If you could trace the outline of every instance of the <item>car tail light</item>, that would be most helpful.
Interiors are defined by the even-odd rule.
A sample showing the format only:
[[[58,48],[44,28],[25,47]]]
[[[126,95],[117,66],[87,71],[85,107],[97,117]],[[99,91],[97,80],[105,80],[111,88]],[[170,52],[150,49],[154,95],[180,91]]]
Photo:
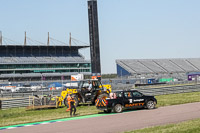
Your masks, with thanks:
[[[106,99],[105,101],[106,105],[108,105],[108,101]]]

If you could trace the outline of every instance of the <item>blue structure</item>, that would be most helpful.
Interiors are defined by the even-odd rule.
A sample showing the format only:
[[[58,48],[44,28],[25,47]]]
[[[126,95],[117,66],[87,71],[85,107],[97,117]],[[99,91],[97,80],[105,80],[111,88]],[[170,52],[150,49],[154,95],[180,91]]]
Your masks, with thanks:
[[[58,83],[59,82],[55,82],[51,84],[47,87],[49,88],[54,87],[62,87],[62,84]]]
[[[148,79],[148,84],[152,84],[156,83],[156,80],[154,79]]]
[[[132,74],[130,73],[122,67],[121,66],[117,64],[117,75],[120,76],[130,76]]]

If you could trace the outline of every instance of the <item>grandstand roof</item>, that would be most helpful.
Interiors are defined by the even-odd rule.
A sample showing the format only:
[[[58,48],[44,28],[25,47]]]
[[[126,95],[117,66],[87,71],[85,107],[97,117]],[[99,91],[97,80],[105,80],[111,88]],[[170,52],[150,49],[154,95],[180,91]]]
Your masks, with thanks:
[[[141,74],[166,73],[183,73],[192,72],[196,72],[200,71],[200,58],[173,58],[171,59],[122,59],[116,60],[116,63],[127,71],[131,74]]]
[[[91,47],[86,45],[84,46],[76,46],[62,45],[48,45],[50,46],[44,45],[25,45],[27,46],[23,45],[0,45],[1,50],[2,48],[13,47],[20,47],[18,48],[24,47],[22,48],[27,47],[34,47],[32,48],[37,47],[44,47],[55,48],[55,47],[59,48],[66,47],[64,48],[69,48],[74,49],[72,48],[78,49]]]

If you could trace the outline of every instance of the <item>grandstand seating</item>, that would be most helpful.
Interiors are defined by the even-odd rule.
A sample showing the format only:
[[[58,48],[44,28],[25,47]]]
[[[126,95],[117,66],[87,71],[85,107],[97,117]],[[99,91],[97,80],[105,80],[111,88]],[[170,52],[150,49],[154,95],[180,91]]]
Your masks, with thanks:
[[[161,66],[166,70],[169,72],[183,72],[185,71],[176,65],[172,63],[170,59],[158,59],[153,61],[157,62],[157,64]]]
[[[170,61],[174,62],[177,66],[178,66],[185,70],[186,72],[193,71],[200,71],[196,68],[190,63],[185,59],[179,60],[181,59],[174,59]]]
[[[70,76],[68,75],[78,74],[78,72],[68,72],[66,73],[42,73],[44,74],[38,73],[31,73],[17,74],[2,74],[1,73],[0,78],[7,77],[11,77],[9,78],[14,77],[39,77],[43,76],[47,77],[54,76],[64,76],[62,75],[67,76],[67,75]],[[82,74],[86,75],[90,75],[90,72],[82,72]]]
[[[85,62],[84,58],[80,56],[74,56],[76,57],[68,56],[53,56],[55,57],[43,56],[34,57],[28,56],[30,57],[1,57],[0,60],[0,64],[9,63],[19,63],[17,64],[24,63],[39,63],[47,62],[49,63],[56,62],[60,63],[58,62]]]
[[[199,70],[200,70],[200,58],[190,58],[192,59],[188,59],[188,62],[193,65],[193,66]]]
[[[127,71],[132,74],[143,74],[162,73],[179,73],[196,72],[200,71],[200,58],[185,58],[181,59],[124,59],[116,60],[116,63]]]

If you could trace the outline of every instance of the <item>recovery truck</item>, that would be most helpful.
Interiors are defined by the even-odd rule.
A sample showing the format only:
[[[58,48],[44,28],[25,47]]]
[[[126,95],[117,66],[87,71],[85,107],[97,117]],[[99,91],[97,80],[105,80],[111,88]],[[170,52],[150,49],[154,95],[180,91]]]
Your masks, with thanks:
[[[67,88],[62,91],[60,96],[38,96],[30,97],[29,100],[29,106],[26,108],[30,109],[54,107],[57,107],[55,108],[62,106],[63,103],[68,107],[67,95],[70,94],[74,97],[75,102],[75,106],[78,106],[80,102],[81,103],[90,103],[95,104],[95,100],[98,98],[104,99],[108,97],[110,92],[112,91],[111,85],[107,84],[108,85],[102,85],[102,84],[99,80],[95,79],[90,79],[92,80],[83,80],[79,82],[79,84],[78,88]],[[90,91],[88,91],[89,83],[90,82],[92,83],[92,87]]]
[[[104,99],[108,97],[110,92],[112,91],[111,85],[107,84],[108,85],[102,85],[102,84],[99,80],[95,79],[92,79],[88,80],[84,80],[80,81],[78,88],[71,89],[69,88],[66,89],[61,92],[61,96],[59,97],[59,101],[64,101],[64,103],[67,107],[68,106],[67,97],[68,94],[70,94],[74,97],[75,103],[75,104],[77,107],[79,103],[87,103],[92,102],[90,103],[95,104],[95,100],[98,98]],[[89,82],[92,83],[92,89],[89,91],[88,92]]]

